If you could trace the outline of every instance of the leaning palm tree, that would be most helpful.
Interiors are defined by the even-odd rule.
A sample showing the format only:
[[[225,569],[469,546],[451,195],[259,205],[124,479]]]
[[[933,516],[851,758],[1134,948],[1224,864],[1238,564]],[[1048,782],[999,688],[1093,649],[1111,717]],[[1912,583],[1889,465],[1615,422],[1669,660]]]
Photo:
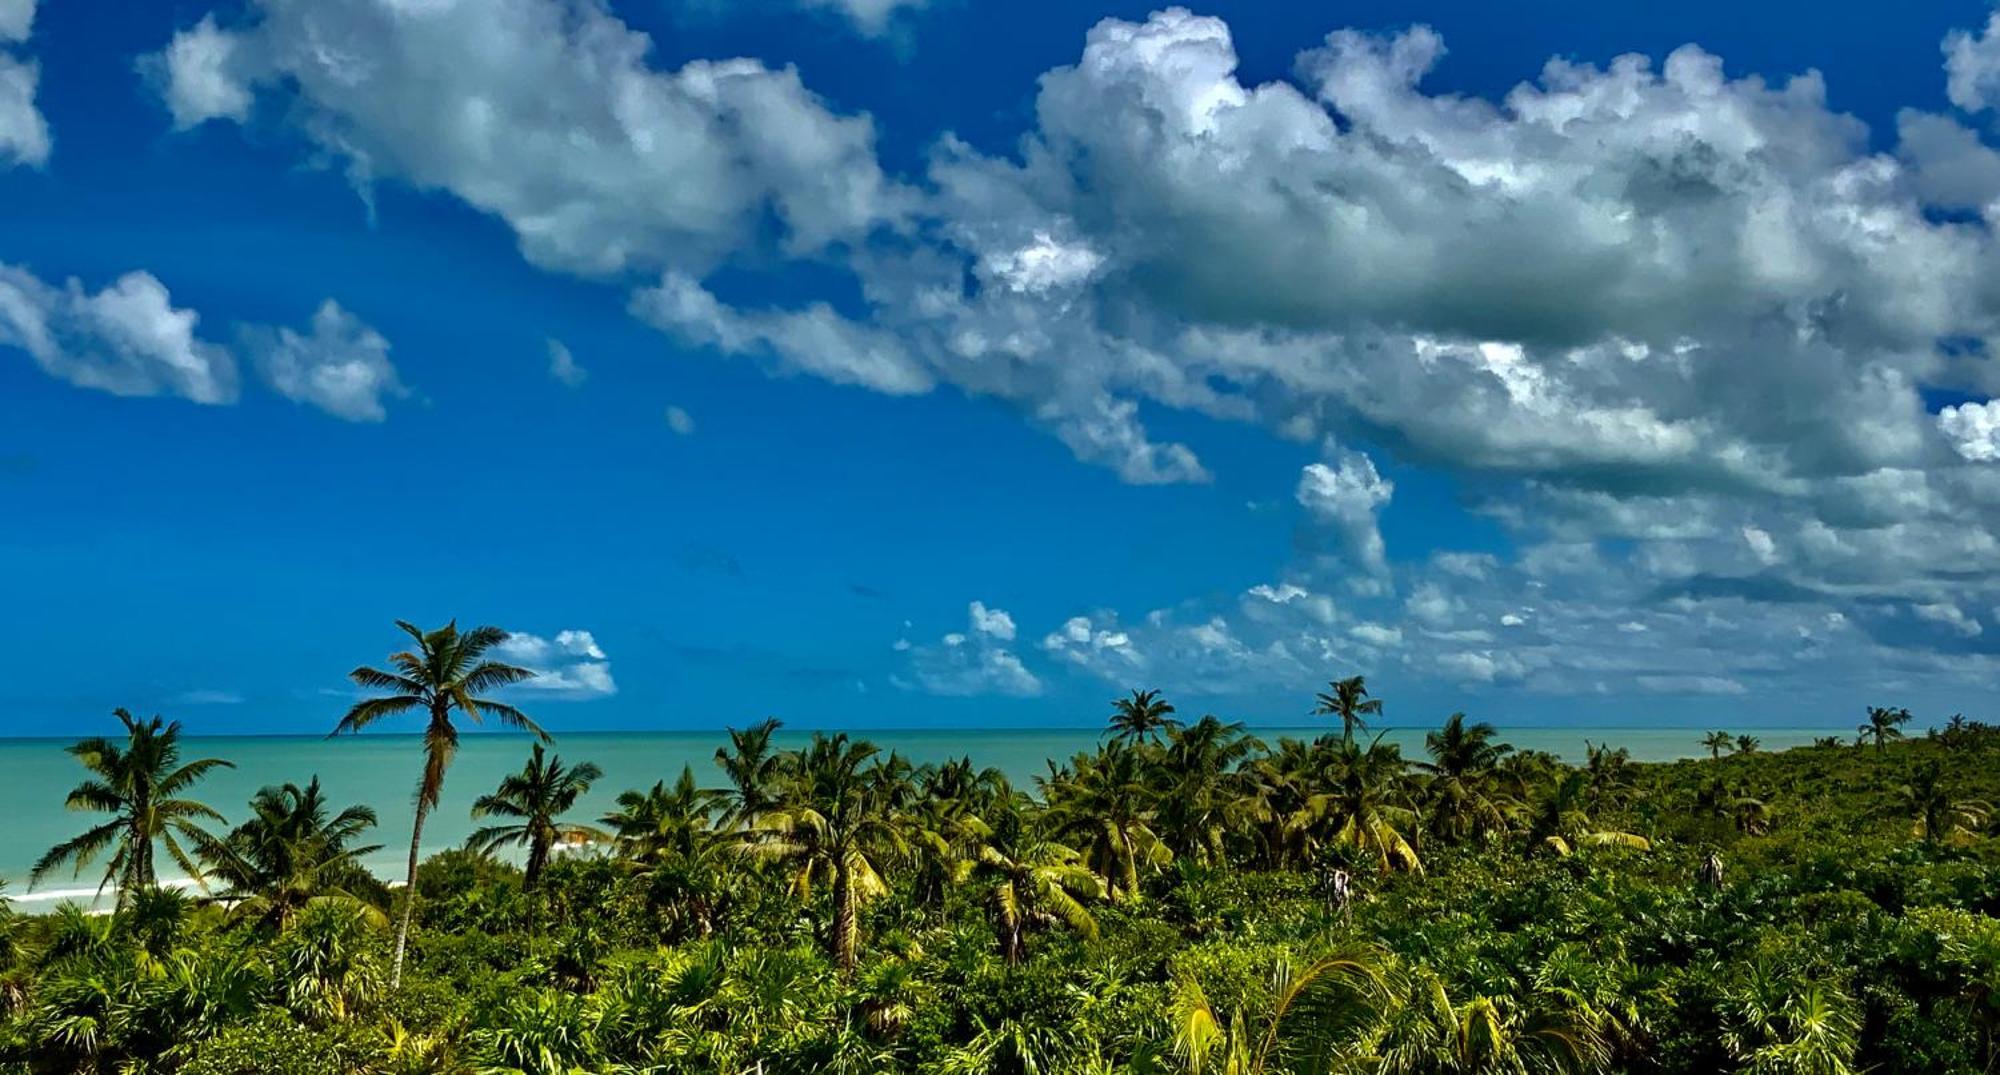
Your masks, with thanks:
[[[1870,706],[1867,710],[1867,721],[1856,728],[1862,742],[1872,738],[1879,754],[1884,749],[1888,741],[1905,739],[1905,735],[1899,726],[1911,720],[1912,716],[1908,709]]]
[[[216,758],[180,763],[180,723],[164,723],[158,715],[143,723],[122,708],[113,711],[127,732],[123,743],[104,737],[86,738],[67,749],[92,775],[70,792],[65,804],[69,809],[110,814],[112,818],[49,850],[33,867],[30,877],[31,888],[63,864],[73,864],[73,874],[79,874],[108,849],[113,849],[98,891],[116,884],[118,906],[123,909],[139,891],[156,885],[155,842],[164,846],[173,861],[193,879],[204,875],[182,841],[197,843],[213,838],[201,828],[201,822],[222,822],[221,815],[206,805],[182,795],[212,770],[234,766]]]
[[[859,951],[859,910],[862,903],[889,891],[875,862],[906,850],[902,826],[878,798],[879,787],[868,766],[879,751],[872,743],[850,741],[847,735],[815,733],[812,742],[789,762],[789,778],[778,799],[764,811],[748,834],[750,850],[791,870],[792,891],[806,899],[822,881],[830,887],[833,918],[826,937],[829,952],[844,973],[853,971]]]
[[[603,774],[600,768],[591,762],[567,767],[559,756],[549,757],[539,741],[532,746],[530,758],[521,771],[504,777],[495,792],[477,798],[471,810],[474,818],[506,818],[503,823],[478,829],[467,840],[467,848],[485,853],[507,845],[527,848],[523,879],[523,888],[534,889],[556,845],[570,846],[610,837],[601,829],[560,820]]]
[[[423,737],[425,762],[417,789],[404,899],[395,933],[391,988],[399,986],[416,896],[416,878],[423,829],[428,813],[438,805],[445,773],[455,754],[460,737],[454,719],[460,715],[477,722],[489,716],[503,725],[530,732],[546,742],[550,737],[530,717],[512,705],[482,696],[485,692],[529,680],[534,672],[485,657],[487,653],[509,637],[501,629],[487,625],[460,633],[455,621],[428,633],[402,620],[395,624],[415,641],[417,648],[391,654],[392,672],[362,665],[349,674],[352,681],[366,689],[389,692],[355,703],[330,734],[357,733],[388,717],[419,711],[428,718]]]
[[[1113,711],[1107,722],[1107,729],[1115,739],[1127,742],[1155,742],[1162,732],[1177,725],[1172,715],[1176,712],[1175,707],[1164,699],[1157,690],[1135,690],[1129,696],[1113,700]]]
[[[361,905],[374,914],[372,903],[381,895],[380,886],[358,860],[380,849],[378,845],[358,845],[359,839],[376,824],[376,814],[369,806],[353,806],[331,814],[316,775],[303,787],[290,783],[262,788],[250,801],[251,817],[220,839],[204,839],[197,850],[211,873],[225,884],[217,898],[237,915],[253,917],[281,928],[289,926],[301,910],[315,902],[327,900]]]
[[[1913,819],[1912,833],[1930,845],[1935,846],[1962,833],[1976,833],[1992,811],[1992,806],[1983,800],[1954,798],[1943,785],[1941,771],[1937,763],[1931,761],[1918,769],[1907,783],[1898,788],[1898,798],[1904,813]]]
[[[1702,746],[1710,751],[1712,760],[1719,761],[1722,751],[1733,749],[1735,742],[1735,737],[1723,730],[1716,730],[1706,733],[1702,740]]]
[[[1341,720],[1343,739],[1351,741],[1357,731],[1367,731],[1366,717],[1381,714],[1382,700],[1368,697],[1364,676],[1357,675],[1329,683],[1329,690],[1316,696],[1315,714],[1336,716]]]

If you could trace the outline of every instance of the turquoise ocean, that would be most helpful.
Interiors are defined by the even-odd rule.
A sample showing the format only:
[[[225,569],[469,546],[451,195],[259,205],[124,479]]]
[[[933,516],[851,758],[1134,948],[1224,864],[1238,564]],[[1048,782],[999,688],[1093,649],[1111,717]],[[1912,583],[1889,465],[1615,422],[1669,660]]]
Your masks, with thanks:
[[[415,735],[371,734],[330,740],[316,737],[189,737],[183,758],[220,757],[236,764],[205,779],[195,795],[235,822],[247,812],[245,802],[261,786],[319,778],[335,808],[361,802],[375,808],[381,820],[373,841],[384,845],[365,862],[382,877],[400,877],[407,846],[421,746]],[[63,809],[64,796],[85,774],[58,739],[0,739],[0,893],[22,910],[43,910],[65,899],[92,903],[103,865],[76,878],[63,871],[30,890],[27,877],[34,861],[51,846],[84,830],[91,817]],[[591,822],[611,808],[620,791],[675,779],[687,764],[705,787],[724,783],[713,757],[727,737],[722,731],[565,733],[551,749],[569,763],[594,762],[605,773],[575,815]],[[980,767],[996,767],[1027,789],[1050,762],[1094,747],[1101,733],[1083,729],[924,729],[851,732],[920,765],[968,756]],[[467,734],[447,779],[441,805],[426,825],[425,854],[458,846],[475,826],[468,812],[474,799],[524,763],[530,740],[510,734]],[[1625,747],[1637,761],[1662,761],[1699,755],[1701,731],[1693,728],[1525,727],[1503,730],[1502,739],[1521,749],[1540,749],[1580,762],[1588,743]],[[1807,745],[1829,729],[1758,728],[1764,750]],[[1408,757],[1422,758],[1424,729],[1389,729],[1386,734]],[[1268,743],[1284,735],[1310,739],[1324,727],[1251,729]],[[796,746],[810,734],[787,729],[778,735],[780,746]]]

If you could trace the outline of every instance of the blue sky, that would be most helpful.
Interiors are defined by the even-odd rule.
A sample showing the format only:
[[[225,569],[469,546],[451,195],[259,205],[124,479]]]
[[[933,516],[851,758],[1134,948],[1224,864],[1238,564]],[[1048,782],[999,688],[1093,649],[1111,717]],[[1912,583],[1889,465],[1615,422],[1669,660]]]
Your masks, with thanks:
[[[1984,4],[1764,5],[1220,4],[1197,9],[859,0],[703,2],[284,0],[95,6],[0,0],[0,592],[0,732],[64,735],[122,704],[221,732],[321,731],[345,704],[344,670],[388,652],[394,618],[494,622],[520,634],[513,654],[547,674],[524,700],[554,728],[712,727],[777,714],[804,726],[1094,723],[1114,693],[1159,685],[1186,708],[1263,722],[1299,719],[1324,679],[1365,672],[1398,723],[1428,723],[1459,707],[1502,723],[1851,725],[1864,702],[1979,715],[2000,671],[2000,387],[1986,343],[2000,328],[1992,213],[2000,213],[2000,41]]]

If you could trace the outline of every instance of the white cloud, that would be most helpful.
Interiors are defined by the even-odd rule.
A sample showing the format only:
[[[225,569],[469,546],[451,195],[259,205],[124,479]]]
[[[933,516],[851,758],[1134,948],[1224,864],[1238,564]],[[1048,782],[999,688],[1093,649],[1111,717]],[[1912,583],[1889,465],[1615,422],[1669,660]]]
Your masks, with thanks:
[[[126,396],[174,395],[207,405],[234,402],[238,390],[235,364],[226,349],[202,340],[195,334],[200,317],[192,310],[174,307],[165,285],[147,272],[131,272],[93,293],[73,277],[60,288],[45,283],[24,268],[0,265],[0,346],[24,350],[47,374],[76,385]]]
[[[290,399],[315,406],[334,416],[351,421],[380,422],[386,417],[383,398],[408,395],[388,357],[389,341],[329,298],[317,309],[305,334],[283,327],[253,327],[245,331],[245,347],[261,376],[276,392]]]
[[[1976,637],[1983,633],[1982,623],[1967,614],[1953,602],[1939,601],[1913,606],[1912,611],[1919,619],[1938,624],[1966,637]]]
[[[551,338],[545,342],[549,359],[549,375],[561,384],[572,388],[579,387],[587,380],[588,372],[575,359],[569,348],[561,341]]]
[[[247,701],[243,695],[235,691],[211,689],[193,689],[174,696],[172,702],[177,705],[238,705]]]
[[[1947,95],[1954,105],[1969,112],[1985,111],[2000,103],[2000,12],[1990,16],[1983,32],[1976,34],[1954,29],[1943,41],[1942,48],[1946,57]]]
[[[257,0],[244,24],[222,28],[206,21],[178,34],[163,54],[148,61],[178,126],[248,116],[253,96],[268,96],[317,151],[341,164],[358,187],[386,180],[449,193],[509,224],[531,262],[587,275],[709,265],[753,239],[767,213],[781,224],[785,249],[807,254],[897,220],[905,197],[884,175],[873,156],[873,127],[868,117],[836,115],[804,87],[795,71],[768,69],[756,60],[696,61],[672,71],[650,63],[651,41],[600,5],[559,0],[441,0],[387,5],[366,0]]]
[[[1012,615],[975,599],[968,607],[968,632],[946,632],[935,645],[912,645],[900,639],[895,649],[905,654],[911,676],[895,678],[899,685],[945,696],[973,696],[991,694],[1026,697],[1042,694],[1045,685],[1009,647],[1017,632]]]
[[[1976,462],[1989,462],[2000,460],[2000,402],[1989,401],[1981,403],[1966,403],[1944,407],[1938,414],[1938,425],[1960,456]]]
[[[40,71],[38,63],[18,58],[0,47],[0,165],[21,164],[38,167],[48,162],[52,141],[48,126],[36,103]],[[0,46],[25,42],[31,34],[36,6],[34,0],[0,0]]]
[[[690,436],[696,431],[696,424],[689,412],[678,406],[668,406],[665,412],[665,420],[670,430],[680,436]]]
[[[608,657],[589,630],[565,629],[550,638],[526,633],[513,633],[493,651],[497,658],[536,671],[536,677],[522,683],[519,688],[563,699],[585,699],[610,696],[618,692]]]
[[[1304,466],[1296,492],[1297,499],[1318,521],[1327,525],[1338,535],[1344,550],[1361,569],[1380,574],[1386,570],[1385,547],[1377,523],[1377,513],[1393,496],[1394,484],[1379,475],[1371,459],[1363,453],[1340,449],[1329,441],[1326,454],[1331,463],[1314,463]]]

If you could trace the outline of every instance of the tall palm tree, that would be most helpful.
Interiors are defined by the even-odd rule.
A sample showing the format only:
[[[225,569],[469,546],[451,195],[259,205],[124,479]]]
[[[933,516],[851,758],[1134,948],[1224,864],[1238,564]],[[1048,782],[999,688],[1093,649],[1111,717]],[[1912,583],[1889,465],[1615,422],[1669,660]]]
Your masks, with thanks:
[[[235,914],[254,916],[281,928],[290,925],[300,911],[318,899],[363,902],[378,895],[380,887],[358,861],[380,847],[356,843],[377,822],[375,811],[357,804],[332,815],[316,775],[303,787],[290,783],[260,789],[250,802],[251,817],[220,839],[204,839],[197,850],[211,873],[225,884],[218,898],[231,904]]]
[[[1955,798],[1943,785],[1941,769],[1936,762],[1929,762],[1920,767],[1905,785],[1898,787],[1898,798],[1905,814],[1913,819],[1912,834],[1934,846],[1960,833],[1975,833],[1985,822],[1993,807],[1984,800]]]
[[[857,961],[859,946],[859,911],[862,903],[888,891],[875,861],[902,852],[906,846],[900,824],[878,798],[878,787],[868,767],[879,749],[868,742],[851,742],[846,734],[815,733],[812,742],[788,762],[788,773],[780,797],[763,812],[750,832],[752,850],[791,869],[793,892],[806,899],[821,882],[829,884],[833,918],[826,938],[829,952],[843,972],[851,972]]]
[[[1051,762],[1051,776],[1039,779],[1047,809],[1047,821],[1055,838],[1082,851],[1089,866],[1108,880],[1111,897],[1128,898],[1138,894],[1141,870],[1169,862],[1172,856],[1154,828],[1157,818],[1139,752],[1119,740],[1102,746],[1096,755],[1077,753],[1068,766],[1058,768]]]
[[[1862,741],[1872,738],[1879,754],[1884,749],[1888,741],[1905,739],[1905,734],[1899,729],[1901,725],[1911,720],[1912,716],[1908,709],[1871,706],[1866,709],[1868,720],[1856,728]]]
[[[1486,721],[1468,725],[1464,713],[1453,713],[1439,730],[1426,734],[1426,748],[1433,760],[1417,763],[1417,768],[1430,775],[1422,797],[1428,803],[1432,827],[1445,839],[1460,840],[1505,827],[1507,813],[1494,779],[1498,762],[1513,750],[1509,744],[1493,742],[1498,730]]]
[[[1366,717],[1381,714],[1382,700],[1369,697],[1363,676],[1357,675],[1330,682],[1328,691],[1316,695],[1315,714],[1337,716],[1341,721],[1343,738],[1351,741],[1357,731],[1367,731]]]
[[[603,774],[599,767],[589,762],[567,767],[559,756],[548,756],[542,744],[535,742],[523,770],[503,777],[495,792],[479,797],[471,809],[472,818],[507,818],[502,824],[483,827],[467,838],[468,848],[485,853],[506,845],[528,848],[523,877],[524,888],[534,889],[556,845],[571,846],[609,837],[602,829],[560,820]]]
[[[1155,742],[1162,732],[1178,724],[1172,716],[1176,711],[1175,707],[1164,699],[1157,690],[1135,690],[1129,696],[1113,700],[1113,711],[1107,723],[1107,730],[1118,740],[1128,742]]]
[[[234,768],[230,762],[212,758],[180,762],[181,723],[164,723],[158,715],[143,723],[122,707],[114,712],[126,731],[124,743],[98,736],[81,740],[66,750],[93,775],[71,791],[65,802],[68,809],[109,814],[112,818],[49,850],[33,867],[30,877],[31,888],[63,864],[73,864],[73,874],[79,874],[108,849],[113,849],[98,891],[116,883],[118,904],[122,909],[141,890],[156,885],[155,842],[164,846],[171,860],[191,877],[200,878],[203,873],[182,842],[198,843],[212,837],[201,828],[201,822],[222,822],[222,816],[210,807],[183,795],[215,768]]]
[[[1719,761],[1722,751],[1734,748],[1735,738],[1729,733],[1722,730],[1716,730],[1708,733],[1702,738],[1702,745],[1710,751],[1712,760]]]
[[[530,718],[515,706],[482,696],[487,692],[533,678],[534,672],[485,657],[487,653],[509,637],[502,629],[486,625],[461,633],[454,622],[427,632],[399,619],[395,625],[415,641],[415,649],[396,652],[388,658],[394,672],[363,666],[350,673],[350,678],[364,689],[389,692],[355,703],[330,734],[357,733],[385,718],[413,712],[423,713],[427,720],[423,738],[425,760],[417,791],[403,903],[395,932],[391,987],[399,987],[416,896],[416,878],[423,828],[429,812],[438,805],[445,774],[456,752],[460,735],[453,720],[460,715],[477,722],[489,717],[506,726],[529,732],[546,742],[551,738]]]
[[[715,762],[722,768],[732,787],[727,812],[728,824],[740,827],[753,826],[773,803],[788,755],[772,749],[773,733],[783,725],[777,718],[768,718],[745,729],[729,729],[730,746],[715,751]]]
[[[1019,964],[1025,953],[1025,936],[1031,928],[1061,923],[1088,937],[1096,937],[1098,925],[1084,903],[1103,894],[1103,886],[1097,875],[1082,863],[1078,851],[1030,832],[1018,814],[1010,812],[998,818],[990,837],[981,844],[971,865],[970,880],[983,892],[1005,960],[1010,964]]]

